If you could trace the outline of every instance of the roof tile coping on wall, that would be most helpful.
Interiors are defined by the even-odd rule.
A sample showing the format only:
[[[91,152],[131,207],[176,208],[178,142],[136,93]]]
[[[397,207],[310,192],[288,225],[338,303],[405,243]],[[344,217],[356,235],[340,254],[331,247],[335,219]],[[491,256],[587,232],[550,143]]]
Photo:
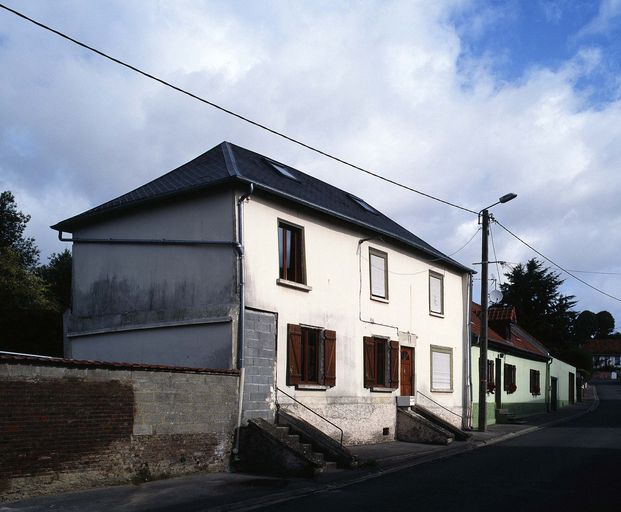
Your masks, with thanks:
[[[23,363],[35,365],[76,367],[117,369],[118,370],[133,370],[156,371],[186,373],[195,373],[229,375],[236,376],[240,374],[240,371],[236,369],[220,369],[198,368],[178,366],[116,362],[68,359],[55,357],[21,354],[4,353],[0,352],[0,363],[17,364]]]
[[[616,355],[621,354],[621,339],[598,339],[585,342],[582,346],[583,349],[590,353],[594,355]]]

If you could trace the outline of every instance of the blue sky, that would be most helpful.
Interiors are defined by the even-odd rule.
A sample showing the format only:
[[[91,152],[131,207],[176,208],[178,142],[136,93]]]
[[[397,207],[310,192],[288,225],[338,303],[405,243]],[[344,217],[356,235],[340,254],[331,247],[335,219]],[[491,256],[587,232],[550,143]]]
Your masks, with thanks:
[[[621,178],[621,100],[621,0],[509,0],[505,1],[447,0],[338,2],[328,1],[242,1],[60,0],[52,2],[5,0],[9,6],[207,98],[343,158],[424,191],[478,211],[507,192],[516,192],[519,199],[493,209],[499,221],[565,268],[609,273],[579,275],[614,296],[621,296],[621,220]],[[478,229],[475,217],[368,178],[123,70],[5,12],[0,14],[0,174],[0,189],[13,190],[21,208],[32,216],[29,230],[45,256],[64,248],[48,226],[146,183],[227,139],[281,161],[360,196],[448,255],[461,248]],[[579,309],[610,310],[621,328],[621,304],[567,277],[563,292],[577,296]],[[494,233],[498,259],[522,263],[535,254],[496,226]],[[478,237],[453,256],[466,265],[480,260]]]

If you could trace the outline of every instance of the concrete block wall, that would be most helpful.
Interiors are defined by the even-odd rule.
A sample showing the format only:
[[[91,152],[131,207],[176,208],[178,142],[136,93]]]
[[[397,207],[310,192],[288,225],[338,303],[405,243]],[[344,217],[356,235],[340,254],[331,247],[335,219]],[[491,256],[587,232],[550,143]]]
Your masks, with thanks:
[[[201,471],[221,471],[227,469],[238,412],[238,372],[84,362],[68,360],[0,356],[0,501],[13,501],[32,496],[103,485],[137,482]]]
[[[276,314],[251,310],[246,310],[245,323],[245,336],[244,359],[245,374],[244,379],[243,422],[253,418],[262,418],[270,422],[274,422],[275,412],[275,368],[277,323]]]

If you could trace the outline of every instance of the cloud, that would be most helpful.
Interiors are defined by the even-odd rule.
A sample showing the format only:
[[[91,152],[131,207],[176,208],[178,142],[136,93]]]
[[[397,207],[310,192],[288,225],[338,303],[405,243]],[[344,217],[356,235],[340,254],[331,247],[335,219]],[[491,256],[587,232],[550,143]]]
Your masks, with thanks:
[[[616,174],[621,165],[619,101],[610,101],[595,108],[576,84],[600,68],[602,55],[597,48],[583,48],[556,70],[534,65],[516,82],[499,82],[485,59],[471,56],[453,19],[479,4],[465,1],[420,3],[386,2],[351,4],[288,2],[247,3],[243,2],[62,2],[21,2],[18,8],[95,46],[145,68],[182,87],[332,153],[424,191],[477,210],[508,192],[518,192],[518,200],[493,208],[498,219],[550,257],[570,268],[621,272],[617,251],[621,244],[620,181]],[[256,150],[350,191],[365,199],[447,254],[461,248],[477,229],[476,217],[382,183],[277,138],[85,52],[7,14],[0,15],[0,66],[12,72],[0,82],[0,185],[15,191],[20,207],[32,215],[31,230],[44,254],[62,249],[47,226],[145,183],[225,140]],[[534,254],[496,226],[494,230],[497,259],[520,263]],[[621,323],[621,309],[610,300],[568,280],[565,292],[578,295],[580,308],[609,309]],[[467,265],[481,260],[478,237],[454,257]],[[621,294],[620,280],[590,274],[588,280],[617,295]],[[485,13],[483,25],[511,12]]]
[[[613,28],[613,24],[621,15],[621,0],[602,0],[597,14],[591,21],[580,30],[576,36],[578,39],[589,36],[608,33]]]

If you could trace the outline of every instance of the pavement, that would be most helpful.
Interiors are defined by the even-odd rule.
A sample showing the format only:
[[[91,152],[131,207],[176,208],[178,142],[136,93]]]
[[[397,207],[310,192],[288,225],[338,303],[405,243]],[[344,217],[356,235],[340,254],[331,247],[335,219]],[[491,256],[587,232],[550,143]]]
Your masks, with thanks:
[[[9,504],[0,505],[0,512],[41,512],[45,511],[80,512],[86,510],[90,512],[132,512],[155,511],[161,512],[184,511],[246,511],[286,502],[291,499],[326,491],[338,489],[410,467],[444,459],[478,449],[544,428],[577,418],[594,410],[599,404],[596,386],[588,386],[581,402],[550,413],[544,413],[525,417],[521,423],[491,425],[483,432],[473,431],[470,440],[463,442],[456,441],[446,446],[429,445],[396,441],[373,445],[353,446],[348,448],[360,459],[360,467],[355,470],[330,470],[311,478],[293,478],[271,477],[237,473],[200,474],[139,484],[100,488],[35,498]]]

